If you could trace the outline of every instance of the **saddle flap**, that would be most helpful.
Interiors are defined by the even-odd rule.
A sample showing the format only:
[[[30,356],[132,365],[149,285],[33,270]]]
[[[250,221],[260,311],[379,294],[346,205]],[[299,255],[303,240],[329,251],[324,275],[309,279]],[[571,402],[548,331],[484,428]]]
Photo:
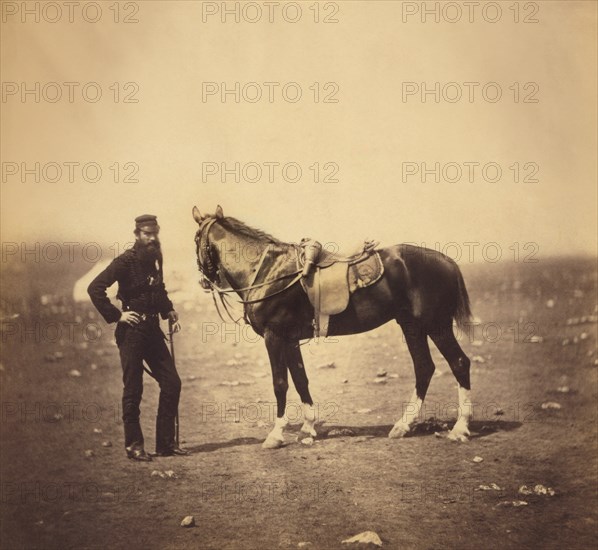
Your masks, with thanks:
[[[348,281],[348,264],[344,263],[335,263],[325,268],[316,268],[306,277],[302,281],[310,301],[316,312],[327,315],[332,315],[340,313],[346,309],[348,305],[350,295]]]

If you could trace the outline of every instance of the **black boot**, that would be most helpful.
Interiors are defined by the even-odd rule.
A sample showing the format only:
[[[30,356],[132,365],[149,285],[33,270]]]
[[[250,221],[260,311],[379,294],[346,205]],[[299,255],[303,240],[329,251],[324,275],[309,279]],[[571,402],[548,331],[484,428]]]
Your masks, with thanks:
[[[156,420],[156,452],[154,456],[162,457],[173,456],[185,456],[189,454],[188,451],[182,449],[176,444],[175,437],[175,418],[164,417],[158,416]]]
[[[124,421],[125,444],[125,448],[127,456],[130,459],[138,461],[147,462],[151,461],[151,457],[144,451],[144,440],[140,425],[138,421]]]

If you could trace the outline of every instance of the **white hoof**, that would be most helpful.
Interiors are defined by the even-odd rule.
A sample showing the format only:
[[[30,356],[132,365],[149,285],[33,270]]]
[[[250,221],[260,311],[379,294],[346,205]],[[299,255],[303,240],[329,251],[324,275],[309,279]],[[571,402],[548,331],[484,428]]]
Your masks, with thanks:
[[[275,437],[271,436],[268,436],[264,442],[262,444],[262,448],[265,449],[276,449],[282,447],[284,443],[284,441]]]
[[[462,442],[467,442],[470,435],[470,431],[466,428],[460,427],[455,426],[449,433],[446,438],[453,441]]]
[[[300,432],[307,434],[308,434],[313,437],[317,437],[317,433],[313,424],[311,423],[305,422],[301,428]]]
[[[405,436],[410,431],[410,427],[406,424],[401,422],[397,422],[392,428],[388,435],[389,438],[401,438]]]

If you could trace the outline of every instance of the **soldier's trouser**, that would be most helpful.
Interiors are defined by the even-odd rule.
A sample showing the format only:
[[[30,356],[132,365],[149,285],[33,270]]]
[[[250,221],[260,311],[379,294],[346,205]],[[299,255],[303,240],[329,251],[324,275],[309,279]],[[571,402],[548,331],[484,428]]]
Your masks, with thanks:
[[[141,322],[135,327],[122,323],[118,325],[116,335],[120,353],[124,386],[122,399],[125,447],[133,449],[143,448],[144,440],[139,420],[143,386],[143,361],[145,361],[160,387],[156,437],[156,452],[162,452],[174,447],[174,425],[177,412],[181,388],[181,382],[168,349],[157,319],[150,319]]]

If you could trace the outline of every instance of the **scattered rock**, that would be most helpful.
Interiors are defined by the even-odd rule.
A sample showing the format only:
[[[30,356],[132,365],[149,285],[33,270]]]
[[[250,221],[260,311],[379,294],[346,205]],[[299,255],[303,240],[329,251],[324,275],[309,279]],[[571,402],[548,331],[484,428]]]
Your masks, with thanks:
[[[481,340],[474,340],[471,344],[472,346],[477,347],[482,347],[483,345],[483,341]]]
[[[342,541],[342,544],[349,544],[358,543],[369,544],[373,544],[377,546],[382,546],[382,542],[378,534],[372,531],[365,531],[354,536],[348,539]]]
[[[98,365],[95,363],[91,363],[90,365],[90,369],[94,371],[98,369]]]
[[[343,385],[344,384],[346,384],[350,381],[349,380],[345,378],[345,379],[342,380]]]
[[[484,364],[486,361],[482,356],[478,355],[472,357],[472,361],[475,363],[477,363]]]
[[[220,383],[220,385],[225,386],[239,386],[240,384],[241,383],[237,380],[233,380],[235,381],[224,381]]]
[[[530,337],[529,342],[534,343],[541,343],[544,341],[544,337],[535,335]]]
[[[192,381],[196,379],[196,376],[194,375],[189,375],[188,377],[187,375],[187,380],[190,381]]]
[[[108,440],[104,441],[102,443],[103,448],[104,447],[112,447],[112,442]]]
[[[387,383],[387,379],[385,378],[375,378],[373,381],[374,383],[379,384],[385,384]]]
[[[367,414],[372,412],[372,409],[366,408],[361,408],[363,409],[358,409],[356,412],[360,414]]]
[[[553,299],[549,299],[546,303],[546,307],[549,308],[553,308],[555,304],[555,300]]]
[[[178,478],[178,477],[174,471],[172,470],[168,470],[164,472],[164,473],[167,478],[175,479]]]
[[[533,494],[541,496],[553,496],[557,493],[550,487],[546,487],[540,484],[536,484],[533,488],[523,485],[518,490],[519,494],[524,495],[531,495]]]
[[[395,379],[399,378],[399,374],[397,373],[389,373],[388,377],[391,378]]]
[[[165,476],[163,472],[158,470],[153,470],[151,473],[151,477],[159,477],[164,478]]]
[[[386,376],[388,371],[381,369],[377,371],[376,376],[381,378]]]
[[[544,410],[560,410],[562,407],[559,403],[555,402],[544,402],[546,403],[542,403],[541,408]]]
[[[63,419],[64,417],[65,416],[61,413],[56,413],[53,415],[53,419],[57,421],[59,421]]]
[[[569,386],[565,385],[561,386],[560,385],[557,389],[557,392],[562,393],[569,393],[570,391],[570,390]]]
[[[76,369],[73,369],[69,371],[69,376],[74,377],[81,377],[81,373],[80,371]]]
[[[86,458],[90,458],[94,456],[96,454],[91,450],[85,450],[85,452],[84,453]]]
[[[316,368],[321,369],[332,369],[336,368],[336,366],[334,362],[327,362],[329,363],[324,363],[317,366]]]
[[[568,338],[564,338],[566,339],[563,339],[561,346],[565,346],[569,345],[570,341]]]
[[[310,542],[299,542],[297,546],[299,547],[297,548],[304,548],[308,546],[310,546],[313,544]]]
[[[584,332],[580,334],[579,339],[582,340],[586,340],[588,337],[588,333]]]
[[[313,437],[310,436],[303,439],[301,439],[301,444],[308,446],[312,446],[314,444],[314,440]]]
[[[478,489],[475,490],[489,491],[492,490],[499,491],[504,490],[495,483],[492,483],[488,485],[479,485]]]
[[[471,460],[475,463],[479,463],[483,462],[484,459],[483,458],[479,456],[476,456]]]
[[[94,428],[93,431],[94,434],[102,434],[103,432],[101,428]]]
[[[180,526],[182,527],[189,528],[195,526],[195,523],[194,516],[186,516],[181,522]]]

